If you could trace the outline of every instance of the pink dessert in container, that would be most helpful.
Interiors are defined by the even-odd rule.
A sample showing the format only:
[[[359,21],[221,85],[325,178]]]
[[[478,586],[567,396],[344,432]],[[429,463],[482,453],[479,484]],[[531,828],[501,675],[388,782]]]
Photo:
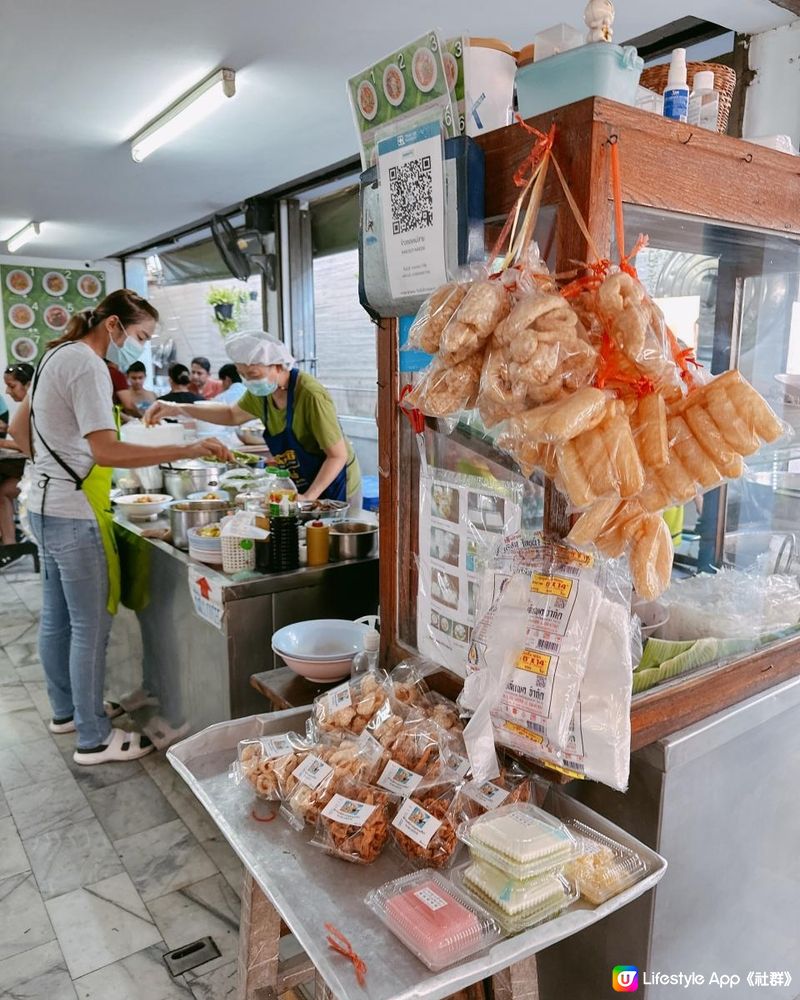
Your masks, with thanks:
[[[398,938],[432,971],[438,971],[489,947],[503,936],[500,926],[492,916],[452,882],[432,869],[426,869],[390,882],[368,894],[365,902]]]

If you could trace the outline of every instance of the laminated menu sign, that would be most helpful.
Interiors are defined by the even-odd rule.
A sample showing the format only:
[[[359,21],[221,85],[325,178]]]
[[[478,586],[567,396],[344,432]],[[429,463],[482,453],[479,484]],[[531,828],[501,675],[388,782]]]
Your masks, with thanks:
[[[223,631],[224,608],[223,599],[223,586],[206,570],[191,565],[188,570],[188,584],[195,611],[199,616],[219,630]]]
[[[403,133],[388,136],[378,142],[378,172],[385,259],[391,294],[396,299],[427,295],[447,280],[445,243],[443,139],[441,121],[423,121]]]
[[[431,469],[420,476],[419,561],[419,583],[417,609],[417,643],[420,653],[463,676],[476,616],[480,559],[508,534],[518,531],[521,522],[522,484],[509,483]]]
[[[47,348],[48,342],[62,335],[74,313],[94,307],[104,297],[106,276],[104,271],[88,271],[63,268],[34,267],[25,265],[1,265],[0,270],[0,299],[2,306],[8,363],[25,362],[35,365]]]

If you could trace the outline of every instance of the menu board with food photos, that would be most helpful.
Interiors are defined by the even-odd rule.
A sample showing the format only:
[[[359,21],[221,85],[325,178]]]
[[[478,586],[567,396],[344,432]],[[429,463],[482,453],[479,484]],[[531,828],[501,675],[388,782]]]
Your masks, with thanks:
[[[11,265],[0,265],[0,289],[6,345],[7,363],[24,362],[35,364],[45,351],[49,341],[60,336],[66,328],[73,314],[94,306],[105,296],[105,271],[96,271]]]

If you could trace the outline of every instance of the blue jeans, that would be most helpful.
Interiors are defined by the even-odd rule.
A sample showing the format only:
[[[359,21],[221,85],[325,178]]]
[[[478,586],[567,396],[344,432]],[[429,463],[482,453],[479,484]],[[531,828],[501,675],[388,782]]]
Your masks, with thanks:
[[[42,557],[43,602],[39,634],[39,653],[43,664],[53,717],[57,719],[73,718],[78,732],[78,748],[88,748],[106,744],[112,728],[104,710],[103,700],[107,645],[113,617],[106,609],[108,598],[108,575],[104,550],[96,521],[46,515],[30,512],[30,522]]]

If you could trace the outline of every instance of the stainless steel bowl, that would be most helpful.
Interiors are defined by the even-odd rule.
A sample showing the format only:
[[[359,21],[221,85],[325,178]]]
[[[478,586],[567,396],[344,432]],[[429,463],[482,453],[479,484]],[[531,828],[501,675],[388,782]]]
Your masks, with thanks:
[[[348,502],[323,499],[314,501],[299,501],[297,505],[298,509],[298,516],[300,523],[304,524],[317,519],[334,519],[339,520],[345,518],[350,506]]]
[[[335,561],[370,557],[376,553],[378,526],[373,524],[355,521],[343,521],[331,525],[329,533],[330,545],[330,560]]]
[[[185,499],[190,493],[205,491],[217,487],[219,483],[220,476],[230,468],[226,463],[208,463],[199,461],[176,465],[165,464],[160,466],[164,479],[165,492],[178,499]]]
[[[220,521],[225,514],[230,510],[232,504],[222,501],[210,500],[206,501],[202,500],[191,501],[187,500],[178,500],[169,507],[169,516],[173,545],[180,549],[187,550],[189,546],[188,529],[192,527],[200,527]]]

